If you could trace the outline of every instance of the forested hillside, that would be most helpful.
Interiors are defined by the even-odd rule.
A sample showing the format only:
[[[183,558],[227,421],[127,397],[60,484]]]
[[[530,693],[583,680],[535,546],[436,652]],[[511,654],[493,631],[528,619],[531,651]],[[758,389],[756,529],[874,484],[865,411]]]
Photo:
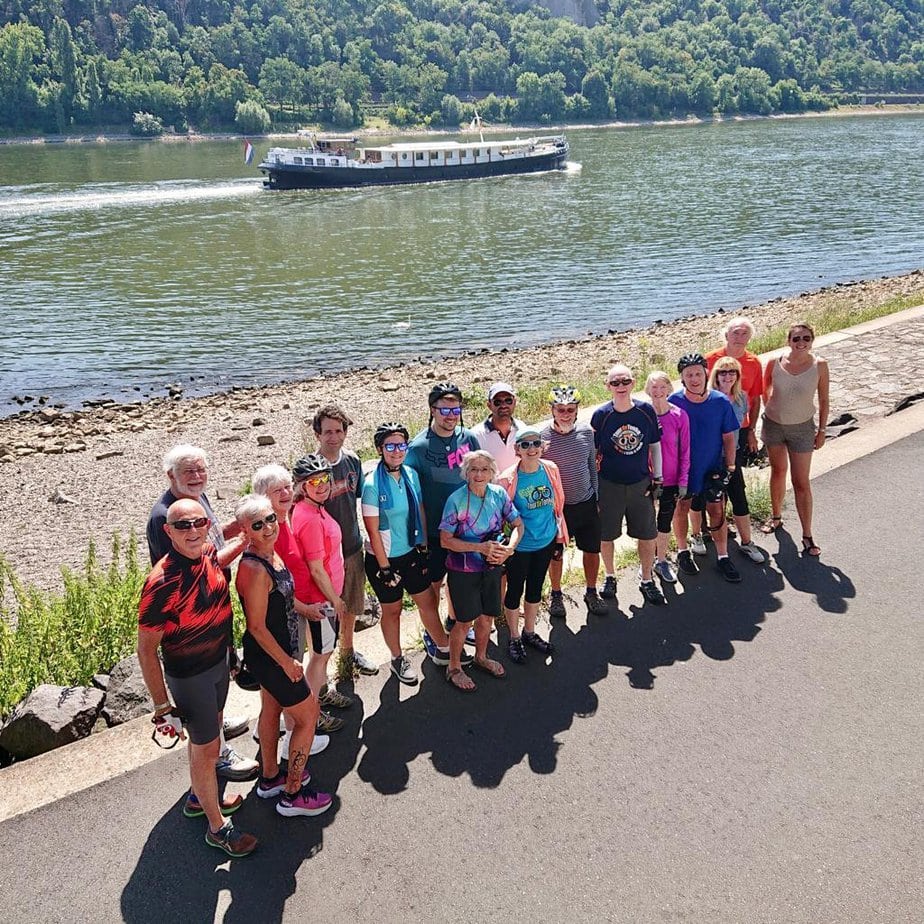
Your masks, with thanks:
[[[924,8],[919,0],[599,0],[599,23],[587,29],[524,0],[152,0],[0,0],[0,131],[64,131],[99,125],[128,127],[139,112],[151,115],[134,121],[139,132],[156,132],[160,124],[177,130],[239,127],[249,132],[316,119],[344,127],[361,124],[370,111],[384,112],[394,124],[458,124],[467,114],[462,102],[478,97],[482,114],[490,121],[549,121],[682,116],[689,113],[797,111],[821,107],[855,93],[924,90]]]

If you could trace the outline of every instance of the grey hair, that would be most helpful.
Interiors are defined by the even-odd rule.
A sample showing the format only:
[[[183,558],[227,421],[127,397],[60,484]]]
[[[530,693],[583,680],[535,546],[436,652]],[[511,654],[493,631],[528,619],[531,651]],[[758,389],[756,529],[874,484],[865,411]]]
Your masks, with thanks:
[[[163,471],[165,475],[174,474],[181,465],[188,462],[201,463],[208,469],[209,461],[206,452],[201,448],[188,444],[180,444],[170,449],[164,456],[162,462]]]
[[[745,317],[733,317],[725,324],[721,332],[723,337],[726,337],[730,330],[735,327],[744,326],[748,329],[750,339],[756,335],[756,330],[755,326],[749,318]]]
[[[245,496],[238,503],[235,509],[235,520],[242,525],[246,525],[266,514],[273,512],[271,501],[265,495],[253,493]]]
[[[661,381],[666,383],[670,387],[674,387],[670,376],[665,372],[660,370],[656,370],[649,373],[644,388],[644,392],[650,396],[651,394],[650,387],[656,382]]]
[[[485,461],[489,463],[492,471],[492,478],[496,477],[498,473],[498,466],[493,456],[485,450],[480,449],[468,453],[464,456],[460,465],[460,472],[463,479],[467,481],[471,464],[476,461]]]
[[[252,490],[255,494],[265,495],[276,488],[285,485],[292,486],[293,480],[290,472],[283,466],[279,464],[267,464],[257,469],[254,473],[251,480]]]

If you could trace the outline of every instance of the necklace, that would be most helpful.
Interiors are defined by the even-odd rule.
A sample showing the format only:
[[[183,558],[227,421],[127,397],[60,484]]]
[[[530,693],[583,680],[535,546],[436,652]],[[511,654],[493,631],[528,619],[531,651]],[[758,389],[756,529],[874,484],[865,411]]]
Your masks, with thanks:
[[[474,528],[478,521],[484,507],[487,495],[487,488],[484,495],[481,498],[481,503],[475,516],[469,523],[469,530],[473,533],[475,532]],[[468,487],[467,501],[466,506],[466,520],[468,520],[470,509],[471,498],[473,493],[470,487]]]

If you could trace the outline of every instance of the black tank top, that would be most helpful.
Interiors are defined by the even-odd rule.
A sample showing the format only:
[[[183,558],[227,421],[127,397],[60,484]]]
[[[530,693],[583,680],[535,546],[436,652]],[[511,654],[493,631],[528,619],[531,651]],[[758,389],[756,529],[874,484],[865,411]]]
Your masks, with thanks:
[[[241,558],[257,562],[265,568],[272,581],[272,588],[269,595],[266,616],[266,627],[283,650],[293,657],[298,649],[298,616],[294,608],[294,582],[291,574],[284,564],[278,571],[262,557],[250,552],[245,552]],[[245,638],[249,636],[251,641],[256,644],[256,640],[247,632]]]

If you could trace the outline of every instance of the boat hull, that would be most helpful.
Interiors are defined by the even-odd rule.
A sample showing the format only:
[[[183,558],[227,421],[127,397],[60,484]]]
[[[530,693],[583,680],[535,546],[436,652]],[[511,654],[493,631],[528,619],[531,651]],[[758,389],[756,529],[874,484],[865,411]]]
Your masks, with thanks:
[[[532,157],[462,165],[390,167],[306,166],[261,163],[260,168],[267,177],[263,184],[272,189],[304,189],[339,188],[407,184],[541,172],[565,167],[568,150],[560,150]]]

